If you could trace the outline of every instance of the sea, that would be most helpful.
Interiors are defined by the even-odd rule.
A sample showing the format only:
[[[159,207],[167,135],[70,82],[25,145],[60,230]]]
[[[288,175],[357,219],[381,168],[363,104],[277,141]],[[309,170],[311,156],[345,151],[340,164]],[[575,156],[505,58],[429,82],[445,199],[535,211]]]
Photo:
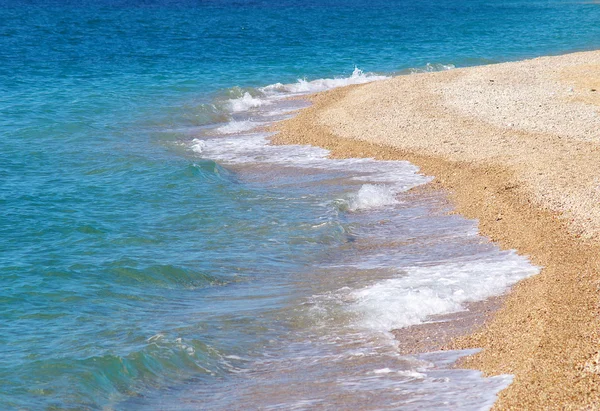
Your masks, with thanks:
[[[0,0],[0,410],[284,410],[490,409],[500,391],[512,382],[510,374],[485,378],[477,371],[452,368],[455,360],[474,351],[450,351],[401,356],[391,330],[431,321],[436,315],[464,311],[467,303],[503,293],[515,282],[540,270],[513,250],[502,250],[478,233],[477,222],[452,214],[443,193],[409,190],[433,180],[410,163],[367,159],[329,159],[326,149],[304,146],[272,146],[263,126],[284,120],[309,104],[304,96],[336,87],[381,80],[392,76],[485,64],[598,48],[600,44],[600,4],[591,1],[538,0]]]

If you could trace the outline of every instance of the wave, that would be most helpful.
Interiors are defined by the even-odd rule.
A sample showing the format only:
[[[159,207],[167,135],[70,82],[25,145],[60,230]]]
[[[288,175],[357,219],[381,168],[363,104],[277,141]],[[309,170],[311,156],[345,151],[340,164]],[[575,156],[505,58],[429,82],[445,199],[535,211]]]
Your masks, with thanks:
[[[284,93],[301,94],[306,94],[319,92],[339,87],[355,84],[361,84],[381,80],[388,79],[390,76],[378,75],[370,73],[365,73],[356,66],[353,72],[349,77],[319,79],[308,81],[305,79],[299,79],[296,83],[288,84],[284,84],[278,83],[266,86],[260,89],[264,93],[268,95]]]
[[[32,401],[38,400],[38,409],[46,409],[39,393],[53,392],[47,388],[50,381],[73,389],[73,384],[79,384],[76,390],[72,391],[68,398],[71,406],[75,409],[96,409],[98,399],[103,397],[104,409],[111,409],[115,406],[127,408],[126,401],[159,385],[185,378],[193,378],[199,380],[237,371],[236,360],[228,358],[213,346],[194,338],[183,338],[166,332],[153,335],[137,343],[135,349],[120,353],[99,352],[91,356],[82,356],[78,359],[58,358],[37,361],[24,365],[21,371],[24,375],[37,377],[30,381],[30,398],[20,403],[12,403],[17,408],[29,409]]]
[[[352,211],[364,210],[378,208],[399,203],[399,202],[396,198],[396,192],[388,186],[380,185],[364,184],[352,199],[349,204],[349,210]]]
[[[312,80],[302,79],[298,79],[297,82],[288,84],[277,83],[257,88],[247,88],[233,87],[224,91],[222,96],[216,99],[215,107],[219,107],[234,114],[248,111],[271,105],[276,101],[293,96],[310,94],[335,88],[353,84],[361,84],[390,78],[388,76],[365,73],[357,67],[349,77],[329,78],[324,78]]]
[[[261,97],[256,97],[252,96],[249,92],[245,92],[242,97],[237,98],[229,100],[229,106],[232,112],[240,112],[270,104],[272,103],[268,100],[264,99],[259,98]]]
[[[329,151],[321,148],[310,146],[284,145],[269,145],[269,133],[249,133],[206,139],[193,139],[188,146],[190,150],[204,157],[226,164],[267,164],[306,169],[318,169],[335,171],[350,174],[352,180],[364,182],[364,186],[355,197],[349,198],[347,209],[356,210],[395,204],[394,193],[398,193],[428,182],[431,178],[420,175],[417,167],[407,162],[397,161],[379,161],[372,159],[355,158],[347,159],[329,159]]]
[[[386,280],[353,292],[349,297],[354,300],[352,310],[359,314],[359,326],[384,332],[425,322],[431,316],[463,311],[465,302],[480,301],[495,295],[499,295],[505,292],[509,286],[522,279],[538,273],[540,269],[529,264],[527,259],[511,251],[490,260],[479,260],[457,263],[444,263],[432,266],[419,266],[407,268],[405,276]]]

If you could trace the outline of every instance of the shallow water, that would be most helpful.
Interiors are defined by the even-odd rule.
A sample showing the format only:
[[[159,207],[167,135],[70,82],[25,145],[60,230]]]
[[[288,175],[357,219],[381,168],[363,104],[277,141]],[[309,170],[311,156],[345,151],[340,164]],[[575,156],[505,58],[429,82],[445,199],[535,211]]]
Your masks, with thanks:
[[[436,408],[486,409],[493,404],[496,392],[511,382],[510,375],[484,379],[475,371],[449,369],[447,365],[466,353],[453,352],[414,356],[400,356],[390,330],[421,323],[433,315],[463,310],[463,303],[501,294],[510,284],[537,272],[525,259],[509,251],[501,251],[477,234],[476,223],[449,214],[443,194],[408,194],[406,190],[431,179],[418,174],[416,168],[408,163],[365,159],[328,160],[326,150],[303,146],[271,146],[265,133],[244,131],[236,134],[216,135],[212,132],[188,141],[188,148],[202,157],[215,159],[229,167],[247,184],[266,187],[285,204],[301,202],[316,205],[313,222],[295,222],[294,230],[313,229],[313,236],[322,246],[310,255],[298,256],[307,259],[305,267],[276,282],[279,286],[261,285],[261,299],[278,302],[244,325],[255,331],[256,323],[263,324],[263,340],[257,352],[227,356],[229,363],[242,362],[240,368],[208,392],[194,380],[169,392],[130,402],[137,406],[162,409],[200,406],[221,409],[256,408],[266,409],[277,408],[411,409]],[[259,123],[281,110],[277,100],[252,108],[250,115]],[[275,225],[281,229],[281,221],[273,221]]]
[[[417,323],[436,313],[458,310],[464,302],[499,293],[509,284],[536,271],[524,258],[497,249],[476,234],[476,223],[445,215],[437,198],[406,196],[405,190],[428,180],[409,164],[363,160],[330,161],[323,150],[298,147],[270,147],[255,126],[284,118],[304,102],[286,102],[282,98],[390,75],[509,60],[597,47],[600,33],[598,5],[580,2],[402,1],[213,1],[200,3],[184,1],[0,1],[0,345],[0,409],[219,408],[317,406],[371,408],[456,405],[466,384],[473,400],[462,408],[486,408],[507,378],[486,379],[442,369],[451,356],[420,359],[398,357],[388,333],[391,328]],[[373,389],[382,399],[373,403]]]

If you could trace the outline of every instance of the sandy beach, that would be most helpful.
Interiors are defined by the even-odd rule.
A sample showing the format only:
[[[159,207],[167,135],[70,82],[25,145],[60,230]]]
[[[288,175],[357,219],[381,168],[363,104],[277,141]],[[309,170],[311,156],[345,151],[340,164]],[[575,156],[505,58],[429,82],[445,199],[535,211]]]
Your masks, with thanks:
[[[463,361],[459,366],[479,369],[488,375],[507,373],[516,375],[513,384],[500,394],[494,409],[594,409],[600,407],[600,371],[598,315],[600,264],[600,52],[584,52],[494,65],[396,77],[389,80],[338,89],[316,95],[312,98],[313,106],[300,112],[298,116],[278,125],[274,144],[312,144],[330,149],[335,157],[367,157],[408,160],[420,167],[423,173],[435,177],[431,187],[447,191],[458,212],[479,221],[479,230],[504,248],[514,248],[542,268],[540,274],[517,284],[503,301],[501,308],[473,334],[455,337],[446,348],[483,348],[480,353]]]

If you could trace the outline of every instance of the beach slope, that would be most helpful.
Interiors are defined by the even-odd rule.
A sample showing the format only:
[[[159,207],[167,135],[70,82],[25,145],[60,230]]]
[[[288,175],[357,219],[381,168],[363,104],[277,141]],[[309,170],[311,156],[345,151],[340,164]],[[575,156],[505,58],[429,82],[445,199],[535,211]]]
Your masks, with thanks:
[[[496,315],[474,334],[455,339],[448,348],[484,348],[480,353],[465,360],[460,366],[481,369],[487,374],[515,374],[514,384],[502,392],[496,405],[497,409],[595,408],[600,402],[599,326],[598,315],[600,265],[600,52],[585,52],[494,65],[396,77],[388,80],[334,90],[313,96],[313,105],[294,118],[278,125],[274,143],[318,145],[332,150],[332,155],[340,157],[358,156],[408,160],[420,167],[423,173],[436,177],[432,185],[448,191],[459,213],[479,220],[480,231],[505,248],[513,248],[543,268],[540,274],[516,285]]]

